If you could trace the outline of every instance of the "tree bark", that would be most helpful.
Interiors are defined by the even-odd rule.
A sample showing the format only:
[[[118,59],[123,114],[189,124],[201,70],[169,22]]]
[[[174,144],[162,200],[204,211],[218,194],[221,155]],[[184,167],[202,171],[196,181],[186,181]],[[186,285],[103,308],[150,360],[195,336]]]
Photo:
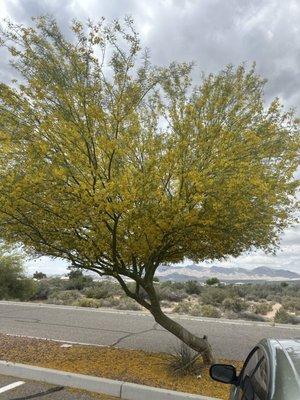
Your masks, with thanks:
[[[181,325],[164,314],[162,311],[155,308],[151,308],[150,311],[154,318],[156,322],[168,331],[175,335],[179,339],[191,348],[197,352],[201,354],[204,363],[209,365],[213,363],[214,359],[212,349],[206,337],[199,337],[193,334]]]
[[[211,346],[208,341],[206,336],[202,337],[202,338],[195,335],[190,332],[185,328],[175,321],[164,314],[160,307],[159,301],[157,295],[153,286],[152,285],[146,289],[149,295],[151,303],[151,307],[148,308],[157,323],[174,335],[188,346],[197,352],[202,354],[201,355],[204,363],[210,365],[214,362],[214,358]]]

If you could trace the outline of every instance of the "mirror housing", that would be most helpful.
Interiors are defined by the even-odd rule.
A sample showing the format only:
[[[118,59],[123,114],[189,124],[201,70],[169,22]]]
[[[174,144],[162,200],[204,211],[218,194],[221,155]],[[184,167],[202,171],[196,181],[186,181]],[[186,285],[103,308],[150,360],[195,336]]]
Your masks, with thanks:
[[[224,383],[229,384],[237,384],[237,378],[236,369],[234,366],[225,364],[215,364],[210,367],[210,377],[214,380]]]

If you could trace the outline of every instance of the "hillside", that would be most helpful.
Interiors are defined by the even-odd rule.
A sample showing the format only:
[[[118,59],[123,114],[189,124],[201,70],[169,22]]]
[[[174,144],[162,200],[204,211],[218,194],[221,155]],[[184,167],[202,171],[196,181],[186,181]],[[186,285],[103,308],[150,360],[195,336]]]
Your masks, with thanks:
[[[251,280],[255,281],[259,280],[264,281],[269,281],[292,280],[300,279],[300,274],[288,270],[271,268],[262,266],[251,269],[236,267],[224,267],[214,266],[210,267],[193,264],[182,266],[183,265],[160,266],[156,275],[162,280],[184,281],[193,279],[201,281],[213,276],[221,280],[230,281],[247,281]]]

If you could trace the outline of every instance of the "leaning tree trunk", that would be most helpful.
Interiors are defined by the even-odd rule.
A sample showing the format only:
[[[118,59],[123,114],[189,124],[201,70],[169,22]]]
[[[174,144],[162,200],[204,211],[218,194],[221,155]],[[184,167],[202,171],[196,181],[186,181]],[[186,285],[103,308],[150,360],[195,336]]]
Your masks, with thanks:
[[[149,310],[153,316],[156,322],[168,331],[173,334],[192,349],[201,354],[204,363],[209,365],[213,363],[214,359],[212,349],[208,341],[206,336],[202,337],[197,336],[188,331],[188,330],[172,319],[165,315],[161,309],[157,295],[153,286],[151,287],[148,286],[147,291],[149,295],[151,303]]]
[[[159,309],[153,308],[155,309],[150,310],[156,322],[168,331],[173,334],[192,349],[201,354],[204,364],[212,364],[214,361],[212,350],[210,345],[206,337],[199,337],[193,334],[186,329],[178,323],[167,316]]]

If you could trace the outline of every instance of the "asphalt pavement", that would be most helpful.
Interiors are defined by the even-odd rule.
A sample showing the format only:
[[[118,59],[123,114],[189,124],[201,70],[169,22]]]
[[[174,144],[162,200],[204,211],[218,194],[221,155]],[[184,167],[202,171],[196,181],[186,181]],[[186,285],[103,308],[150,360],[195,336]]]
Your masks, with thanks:
[[[140,349],[156,352],[170,352],[178,344],[178,340],[171,334],[159,326],[149,314],[140,312],[82,308],[30,303],[0,302],[0,333],[50,339],[66,342],[71,342],[134,349]],[[287,338],[300,338],[300,326],[290,325],[278,325],[274,326],[270,324],[250,321],[215,319],[169,315],[198,336],[207,335],[215,351],[217,357],[232,359],[244,359],[253,346],[264,337]]]

